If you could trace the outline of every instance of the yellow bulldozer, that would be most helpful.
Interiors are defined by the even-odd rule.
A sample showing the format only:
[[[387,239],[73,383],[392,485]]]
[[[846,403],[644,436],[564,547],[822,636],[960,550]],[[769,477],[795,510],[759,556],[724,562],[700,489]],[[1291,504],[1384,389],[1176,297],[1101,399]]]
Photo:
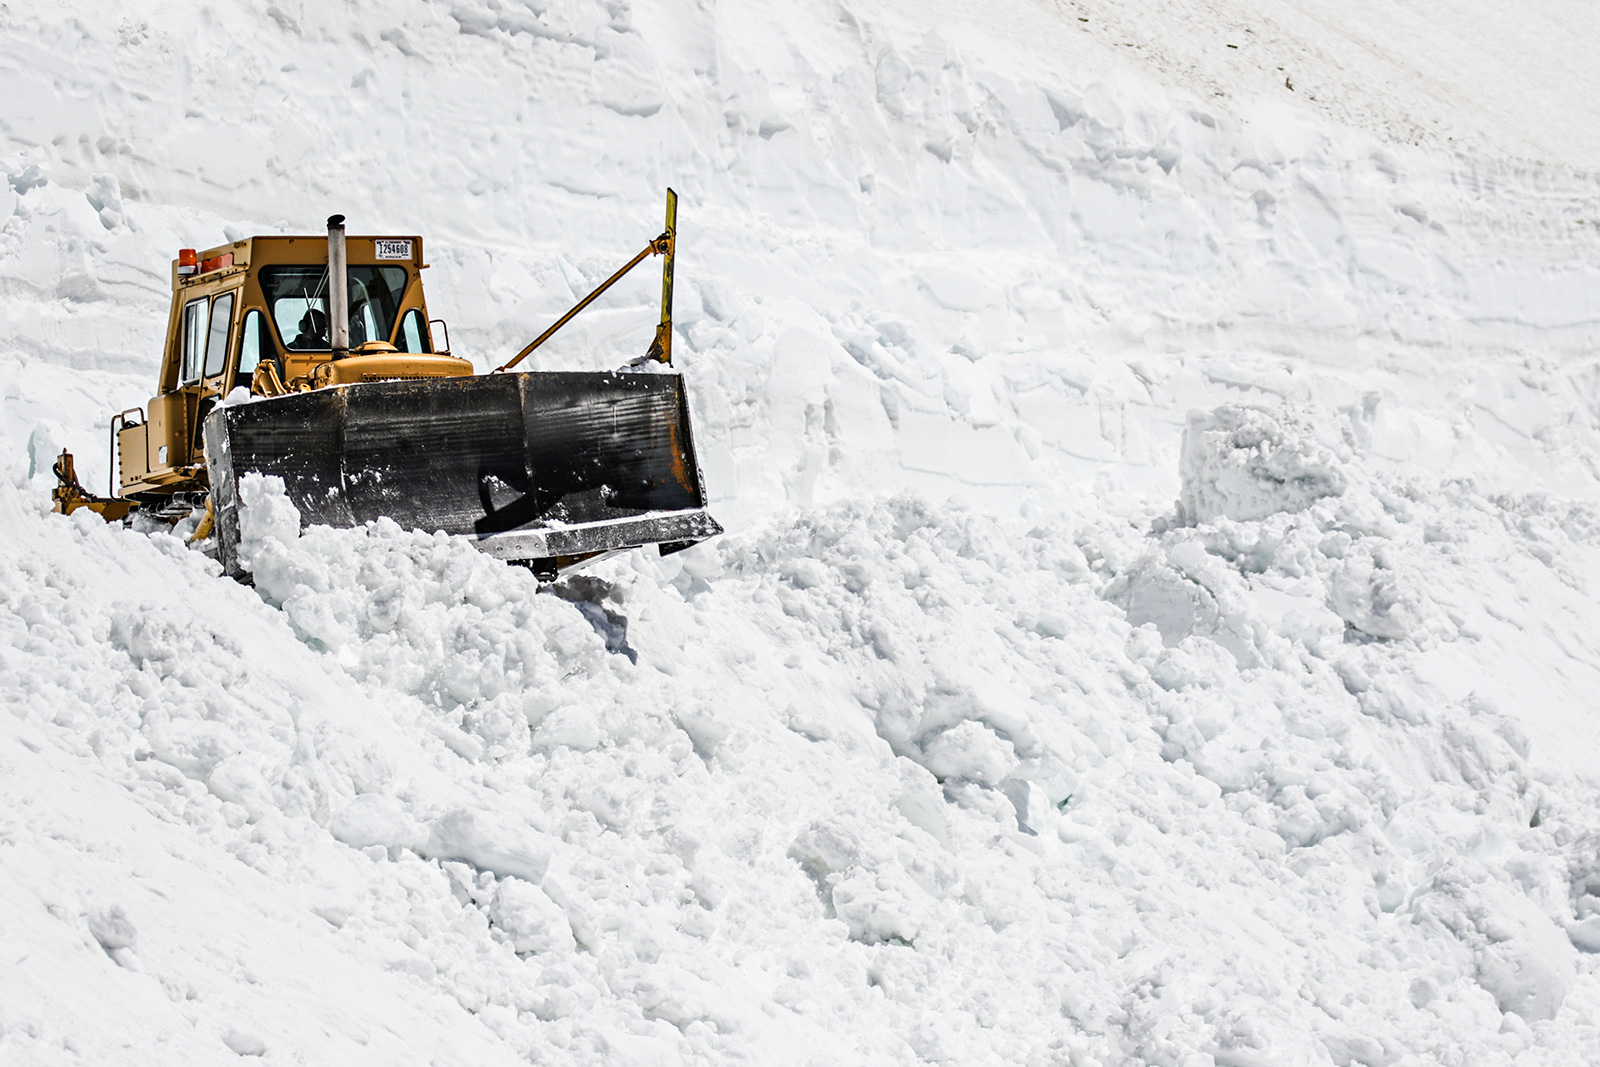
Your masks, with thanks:
[[[251,473],[280,477],[305,526],[351,527],[386,516],[406,528],[459,534],[493,556],[529,566],[545,580],[576,564],[625,549],[655,545],[663,555],[722,532],[708,511],[694,451],[684,381],[671,367],[673,265],[676,240],[676,194],[668,190],[666,231],[504,365],[484,375],[450,351],[445,323],[430,319],[422,284],[423,244],[419,236],[346,236],[343,216],[330,216],[326,236],[256,236],[204,251],[183,249],[171,265],[172,302],[156,395],[143,407],[119,412],[109,422],[112,483],[107,497],[83,489],[67,452],[57,460],[56,512],[88,507],[112,521],[136,511],[174,521],[202,509],[196,537],[215,536],[217,556],[230,576],[247,578],[239,559],[241,479]],[[664,255],[662,317],[647,351],[614,371],[514,371],[518,363],[641,261]]]

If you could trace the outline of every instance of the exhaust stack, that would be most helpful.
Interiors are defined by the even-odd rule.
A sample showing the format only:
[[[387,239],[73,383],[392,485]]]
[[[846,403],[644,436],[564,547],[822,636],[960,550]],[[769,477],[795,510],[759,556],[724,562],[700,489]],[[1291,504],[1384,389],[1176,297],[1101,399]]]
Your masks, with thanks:
[[[349,355],[349,322],[347,254],[343,215],[336,214],[328,218],[329,259],[328,264],[330,339],[333,360]]]

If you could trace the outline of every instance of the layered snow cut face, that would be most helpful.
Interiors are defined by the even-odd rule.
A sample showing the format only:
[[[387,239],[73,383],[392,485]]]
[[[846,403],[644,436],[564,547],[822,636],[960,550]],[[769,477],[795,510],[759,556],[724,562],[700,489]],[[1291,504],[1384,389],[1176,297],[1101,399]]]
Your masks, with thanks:
[[[514,1064],[1549,1065],[1600,1063],[1600,659],[1600,155],[1595,26],[1556,1],[1315,11],[1243,0],[1098,4],[686,4],[677,0],[157,6],[71,2],[0,9],[0,455],[0,1063]],[[680,192],[675,359],[686,380],[710,507],[729,532],[680,555],[619,555],[545,585],[453,538],[383,520],[350,531],[303,526],[280,481],[254,475],[241,485],[244,585],[222,577],[193,526],[50,514],[51,462],[68,447],[91,490],[107,484],[106,419],[152,394],[174,252],[259,233],[313,233],[335,211],[356,231],[424,237],[430,305],[481,372],[504,361],[654,235],[666,184]],[[643,352],[659,313],[653,279],[624,282],[537,354],[537,369],[610,369]]]

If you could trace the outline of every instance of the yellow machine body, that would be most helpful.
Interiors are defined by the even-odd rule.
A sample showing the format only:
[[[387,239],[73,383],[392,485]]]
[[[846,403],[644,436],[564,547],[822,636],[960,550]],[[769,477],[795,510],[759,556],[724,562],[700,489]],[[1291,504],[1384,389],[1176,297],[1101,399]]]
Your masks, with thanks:
[[[57,465],[56,511],[89,507],[113,521],[135,509],[171,520],[204,508],[196,539],[216,534],[218,557],[229,574],[243,577],[238,558],[241,479],[256,473],[281,478],[305,525],[353,526],[389,517],[403,526],[470,538],[482,551],[550,575],[585,559],[646,545],[673,552],[721,532],[707,511],[691,438],[687,397],[680,375],[636,372],[643,363],[671,363],[671,297],[677,197],[669,188],[665,231],[504,366],[485,376],[437,342],[423,293],[423,242],[418,236],[346,236],[342,216],[330,217],[328,236],[257,236],[202,251],[184,250],[171,266],[171,303],[155,396],[111,418],[113,488],[107,497],[94,496],[79,484],[66,452]],[[664,255],[662,318],[648,352],[615,371],[509,371],[637,264],[652,255]]]
[[[387,286],[385,315],[353,304],[352,319],[388,320],[388,329],[338,360],[328,346],[295,345],[299,318],[317,301],[314,290],[296,300],[263,288],[276,268],[304,268],[304,278],[327,268],[328,241],[320,236],[256,236],[200,252],[192,274],[182,274],[179,260],[171,262],[172,299],[157,392],[144,407],[119,414],[116,438],[119,496],[145,502],[177,493],[204,492],[207,486],[201,427],[208,412],[233,389],[243,387],[258,395],[376,380],[453,377],[473,374],[471,362],[434,350],[422,284],[423,246],[421,237],[346,237],[349,268],[379,270],[399,284]],[[256,373],[270,361],[271,373]]]

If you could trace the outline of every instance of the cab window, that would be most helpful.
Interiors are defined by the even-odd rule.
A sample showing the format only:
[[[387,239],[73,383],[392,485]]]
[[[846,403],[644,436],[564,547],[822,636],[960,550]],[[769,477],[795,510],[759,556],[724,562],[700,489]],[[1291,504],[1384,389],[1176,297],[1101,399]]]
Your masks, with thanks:
[[[245,315],[241,331],[240,354],[233,387],[249,387],[256,367],[263,361],[275,361],[277,357],[271,337],[270,330],[266,327],[264,317],[259,310],[251,309]]]
[[[220,295],[213,300],[207,337],[203,377],[212,378],[222,374],[226,358],[228,338],[235,296],[231,292]]]
[[[431,351],[431,345],[427,328],[420,309],[412,308],[404,317],[394,343],[399,351],[411,353],[427,353]]]
[[[181,354],[180,385],[192,385],[199,380],[204,353],[209,299],[203,297],[186,304],[183,311],[181,327]]]
[[[269,312],[287,351],[327,351],[330,345],[326,266],[317,265],[279,265],[262,268],[259,277]],[[388,340],[407,281],[407,271],[401,267],[353,265],[348,268],[349,322],[351,347],[370,340]]]

